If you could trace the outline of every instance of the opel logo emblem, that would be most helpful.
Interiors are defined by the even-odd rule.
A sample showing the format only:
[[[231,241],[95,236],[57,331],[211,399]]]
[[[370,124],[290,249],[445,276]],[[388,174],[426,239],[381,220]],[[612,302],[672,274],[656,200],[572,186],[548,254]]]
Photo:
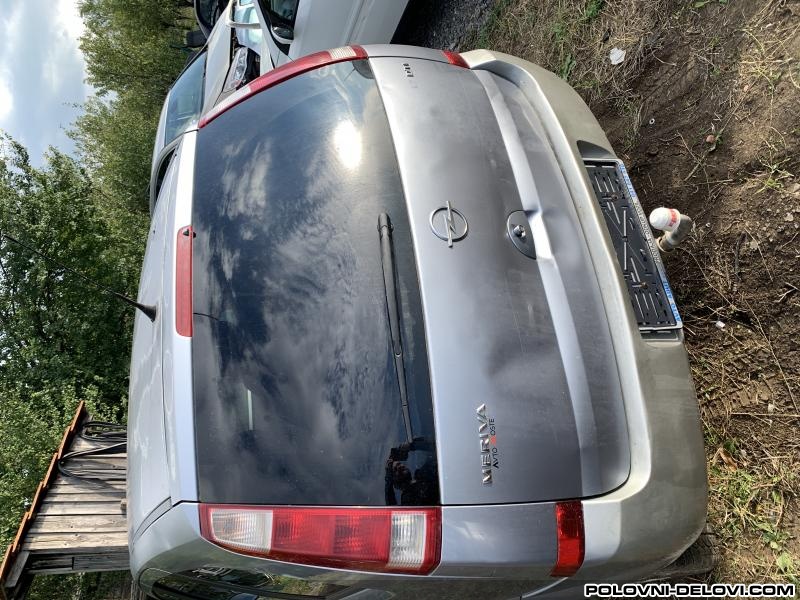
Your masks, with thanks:
[[[452,247],[454,242],[462,239],[468,234],[468,224],[466,219],[462,213],[452,207],[448,200],[446,206],[435,209],[430,216],[430,223],[433,233],[442,240],[448,242],[448,247]]]

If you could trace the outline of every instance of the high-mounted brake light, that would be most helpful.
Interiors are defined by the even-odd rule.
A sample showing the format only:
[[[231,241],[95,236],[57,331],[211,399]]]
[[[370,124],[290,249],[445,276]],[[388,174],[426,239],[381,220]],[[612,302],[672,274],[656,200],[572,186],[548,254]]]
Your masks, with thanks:
[[[450,51],[442,51],[448,62],[453,65],[465,68],[469,68],[469,66],[462,56],[459,53]]]
[[[215,106],[200,119],[198,127],[202,128],[231,108],[252,96],[268,88],[306,72],[331,64],[368,58],[367,53],[361,46],[347,46],[330,50],[314,53],[285,64],[261,76],[244,86]]]
[[[179,335],[192,337],[192,317],[193,313],[192,302],[192,243],[194,232],[191,226],[185,226],[180,229],[177,236],[176,251],[176,279],[175,302],[176,312],[175,316],[176,330]]]
[[[200,505],[201,531],[205,539],[235,552],[295,563],[370,571],[427,574],[438,564],[440,555],[441,513],[439,508],[297,507],[262,507],[227,505]]]
[[[551,576],[558,577],[568,577],[574,575],[583,563],[585,547],[585,538],[582,505],[580,501],[557,502],[555,506],[557,530],[557,561],[551,572]]]

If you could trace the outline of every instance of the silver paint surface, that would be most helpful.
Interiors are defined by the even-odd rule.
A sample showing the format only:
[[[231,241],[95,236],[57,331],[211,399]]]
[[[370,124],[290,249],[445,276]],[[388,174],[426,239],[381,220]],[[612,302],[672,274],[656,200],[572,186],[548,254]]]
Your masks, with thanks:
[[[629,461],[621,393],[598,286],[591,269],[572,205],[545,138],[531,126],[523,146],[508,110],[503,116],[504,97],[471,71],[432,61],[380,57],[371,61],[391,125],[414,234],[427,331],[437,433],[442,501],[444,505],[511,503],[556,500],[602,494],[622,484],[627,476]],[[450,248],[430,232],[429,215],[449,200],[469,221],[469,234]],[[481,443],[476,433],[475,408],[484,402],[497,427],[493,446],[498,451],[490,485],[482,484]],[[539,255],[535,262],[518,251],[507,235],[507,216],[525,209]],[[407,77],[405,64],[413,66],[414,77]]]

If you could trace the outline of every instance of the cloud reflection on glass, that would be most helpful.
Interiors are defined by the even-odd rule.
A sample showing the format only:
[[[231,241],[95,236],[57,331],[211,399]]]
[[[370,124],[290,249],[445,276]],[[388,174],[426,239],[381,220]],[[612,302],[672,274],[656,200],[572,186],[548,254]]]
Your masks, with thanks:
[[[362,145],[361,134],[350,120],[339,123],[334,132],[333,140],[336,151],[343,165],[349,169],[354,169],[360,164],[362,155]]]
[[[194,305],[193,370],[200,498],[205,502],[342,505],[439,502],[430,394],[418,287],[407,215],[386,118],[374,82],[348,62],[307,77],[302,76],[254,97],[199,132],[193,222],[196,233],[193,259]],[[408,383],[415,433],[428,441],[398,453],[405,435],[387,320],[377,222],[380,212],[391,212],[396,231],[396,252],[409,352]],[[390,476],[402,466],[407,477],[394,483]]]

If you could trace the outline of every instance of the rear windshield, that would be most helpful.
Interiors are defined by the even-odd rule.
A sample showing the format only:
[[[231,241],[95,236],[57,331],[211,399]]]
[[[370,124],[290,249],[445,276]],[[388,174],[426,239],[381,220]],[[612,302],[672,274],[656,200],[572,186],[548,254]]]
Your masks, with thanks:
[[[261,93],[219,117],[199,132],[195,168],[193,270],[194,329],[192,347],[199,492],[201,502],[327,505],[426,505],[439,503],[432,406],[419,288],[407,211],[386,115],[367,61],[341,63],[308,73]],[[391,217],[412,437],[407,437],[390,334],[378,226],[381,212]]]

